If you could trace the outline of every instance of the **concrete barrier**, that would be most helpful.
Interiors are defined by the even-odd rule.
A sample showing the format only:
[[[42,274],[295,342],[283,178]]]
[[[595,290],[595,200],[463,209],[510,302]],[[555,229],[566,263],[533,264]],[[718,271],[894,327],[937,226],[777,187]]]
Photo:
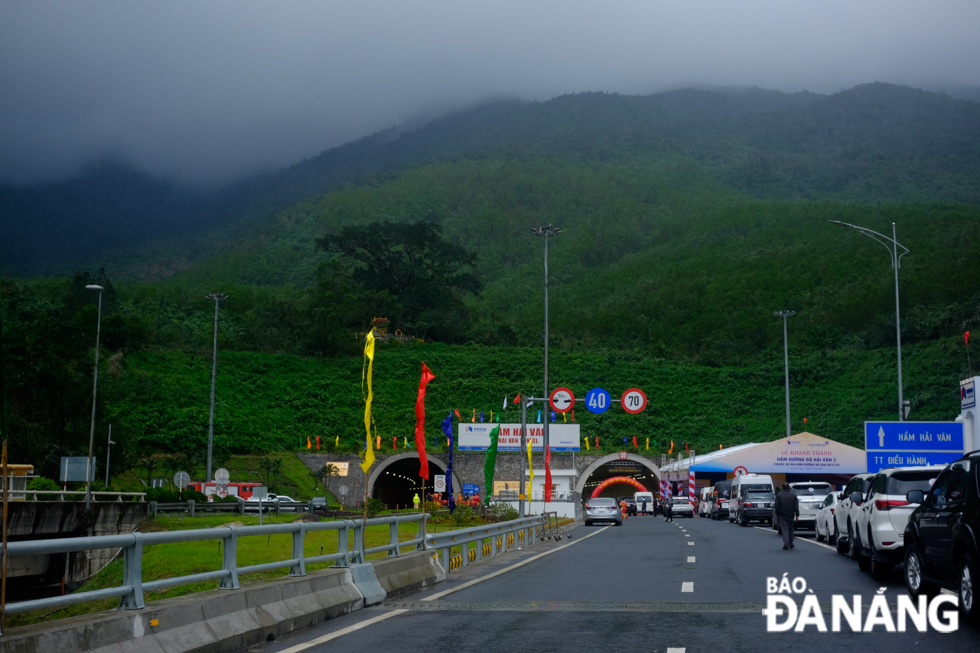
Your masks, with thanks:
[[[143,610],[113,610],[29,626],[5,630],[0,640],[1,653],[40,653],[82,651],[104,653],[228,653],[363,608],[365,599],[355,585],[350,569],[335,567],[303,576],[250,583],[237,590],[216,590],[149,602]],[[420,552],[372,561],[378,581],[389,597],[445,581],[446,575],[432,552]]]
[[[412,553],[380,560],[372,561],[378,581],[388,597],[428,587],[445,580],[447,575],[438,561],[436,551],[418,551]]]

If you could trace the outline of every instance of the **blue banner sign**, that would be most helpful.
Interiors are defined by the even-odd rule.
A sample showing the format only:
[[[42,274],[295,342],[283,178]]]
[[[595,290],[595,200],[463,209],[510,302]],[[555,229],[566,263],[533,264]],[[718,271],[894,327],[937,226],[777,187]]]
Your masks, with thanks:
[[[463,484],[462,490],[464,495],[476,495],[480,493],[480,486],[475,484]]]
[[[884,468],[914,466],[943,465],[958,459],[963,455],[964,439],[962,422],[865,422],[865,441],[869,473],[875,473]]]

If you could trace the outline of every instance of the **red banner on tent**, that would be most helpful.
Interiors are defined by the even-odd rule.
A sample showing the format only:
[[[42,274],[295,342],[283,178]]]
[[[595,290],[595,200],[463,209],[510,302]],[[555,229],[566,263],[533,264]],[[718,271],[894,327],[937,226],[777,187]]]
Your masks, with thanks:
[[[416,405],[416,413],[417,421],[415,431],[415,437],[420,463],[420,476],[424,479],[429,479],[429,473],[426,453],[425,448],[425,430],[424,426],[425,412],[425,401],[426,387],[429,381],[433,380],[435,377],[423,361],[422,366],[422,372]]]

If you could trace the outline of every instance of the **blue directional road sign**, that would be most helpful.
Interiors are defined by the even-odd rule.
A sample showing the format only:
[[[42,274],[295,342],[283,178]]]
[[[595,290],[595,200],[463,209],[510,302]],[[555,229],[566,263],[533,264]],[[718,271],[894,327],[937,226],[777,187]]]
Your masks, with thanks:
[[[964,439],[962,422],[865,422],[865,431],[867,462],[867,472],[874,473],[888,467],[935,465],[944,465],[963,456]]]
[[[593,413],[600,414],[606,412],[610,406],[611,400],[610,394],[605,390],[601,388],[594,388],[586,394],[585,400],[587,409]]]
[[[463,484],[462,490],[464,495],[476,495],[480,493],[480,486],[475,484]]]

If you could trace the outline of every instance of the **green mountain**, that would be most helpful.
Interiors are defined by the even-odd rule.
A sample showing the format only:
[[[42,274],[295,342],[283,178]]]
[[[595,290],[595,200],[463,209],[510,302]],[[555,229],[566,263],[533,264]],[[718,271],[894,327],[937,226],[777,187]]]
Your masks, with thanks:
[[[457,112],[410,130],[392,128],[326,152],[281,171],[256,176],[224,188],[207,191],[184,188],[108,161],[89,167],[71,181],[25,187],[0,187],[0,270],[24,274],[72,270],[79,262],[97,260],[113,274],[133,279],[159,279],[207,259],[240,238],[242,230],[268,220],[293,203],[352,183],[362,184],[383,173],[447,160],[543,157],[570,161],[643,165],[683,157],[695,161],[710,176],[759,199],[832,199],[853,202],[934,201],[976,204],[980,198],[977,188],[980,104],[909,88],[875,83],[826,96],[809,93],[788,94],[758,89],[691,89],[641,96],[589,93],[562,96],[546,102],[500,101]]]

